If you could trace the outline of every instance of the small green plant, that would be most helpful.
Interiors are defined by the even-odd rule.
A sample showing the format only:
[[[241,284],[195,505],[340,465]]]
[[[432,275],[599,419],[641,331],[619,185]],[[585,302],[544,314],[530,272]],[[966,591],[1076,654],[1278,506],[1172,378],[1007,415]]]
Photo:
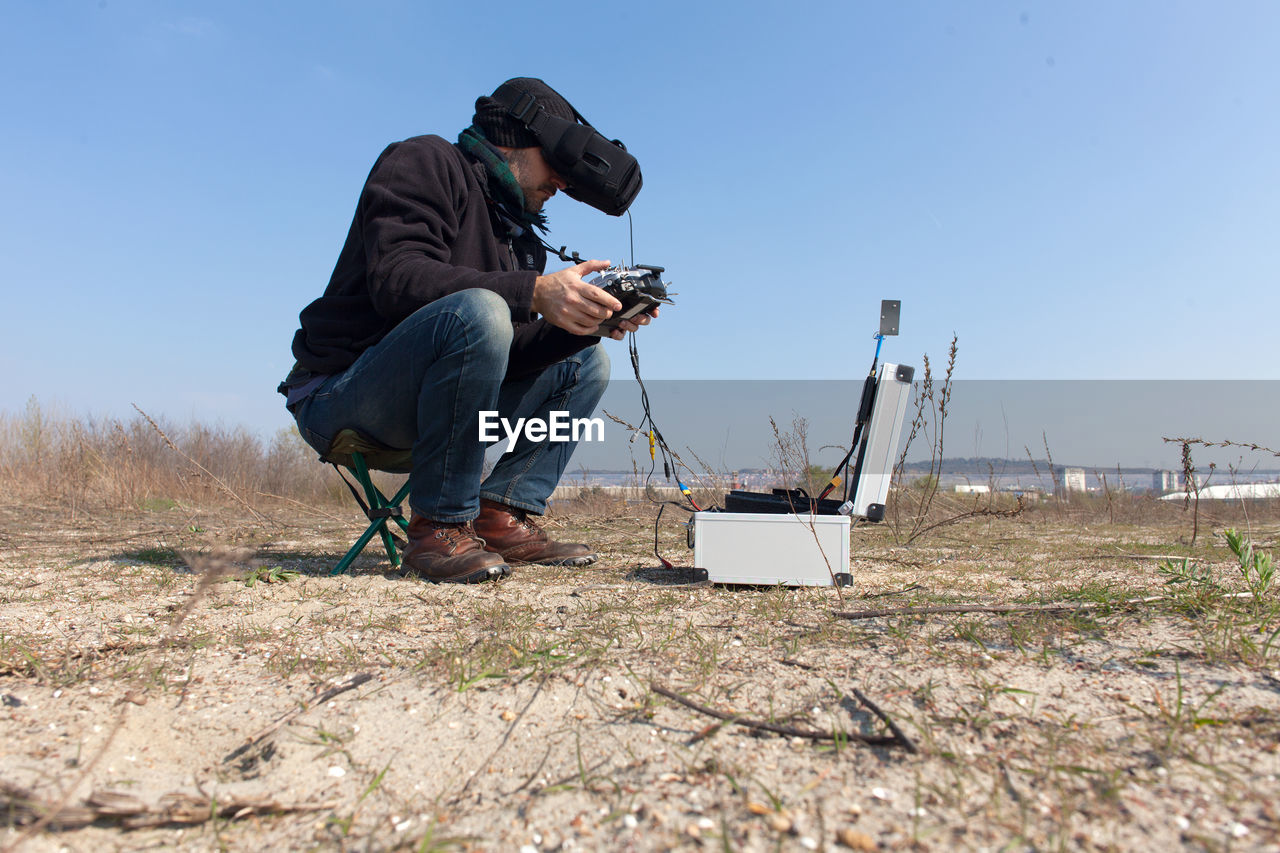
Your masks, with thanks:
[[[260,582],[270,584],[287,582],[301,575],[298,571],[280,566],[273,566],[269,567],[257,567],[249,571],[243,578],[245,585],[251,588]]]
[[[1222,657],[1260,663],[1267,659],[1280,635],[1280,628],[1275,627],[1280,605],[1270,593],[1274,582],[1274,561],[1271,554],[1256,548],[1248,536],[1233,528],[1227,528],[1221,534],[1238,564],[1246,591],[1233,594],[1231,585],[1215,578],[1210,568],[1193,564],[1189,558],[1163,561],[1157,569],[1168,589],[1170,601],[1181,610],[1196,615],[1195,628],[1204,644],[1204,653],[1211,658]]]
[[[1220,592],[1223,587],[1212,577],[1212,570],[1206,566],[1197,566],[1188,558],[1183,558],[1180,563],[1173,560],[1165,560],[1158,565],[1157,571],[1167,586],[1174,587],[1187,591],[1210,592]]]
[[[1174,756],[1194,756],[1199,743],[1191,735],[1202,727],[1225,725],[1225,720],[1208,715],[1207,710],[1214,704],[1225,690],[1226,686],[1219,686],[1197,703],[1190,701],[1184,683],[1180,665],[1174,661],[1174,691],[1172,696],[1167,698],[1158,690],[1154,690],[1152,701],[1157,711],[1151,712],[1136,704],[1130,705],[1149,720],[1158,724],[1155,730],[1155,753],[1163,759]]]
[[[1271,553],[1255,549],[1251,539],[1234,528],[1227,528],[1222,534],[1232,552],[1236,557],[1246,584],[1255,598],[1260,598],[1271,589],[1274,573],[1274,561]]]

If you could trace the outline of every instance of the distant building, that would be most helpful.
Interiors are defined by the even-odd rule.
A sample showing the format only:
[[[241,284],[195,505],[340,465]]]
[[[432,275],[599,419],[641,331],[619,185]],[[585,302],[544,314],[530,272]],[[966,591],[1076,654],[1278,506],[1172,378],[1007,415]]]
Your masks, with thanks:
[[[1168,470],[1157,470],[1153,472],[1152,491],[1165,492],[1178,490],[1181,488],[1180,479],[1180,473]]]
[[[1199,499],[1216,500],[1255,500],[1280,499],[1280,483],[1253,483],[1249,484],[1235,484],[1210,486],[1199,489],[1195,494]],[[1186,498],[1182,492],[1163,496],[1163,500],[1180,500]]]
[[[1085,474],[1085,469],[1081,467],[1065,467],[1061,469],[1061,486],[1064,492],[1085,492],[1087,488]]]
[[[987,485],[974,485],[957,483],[954,487],[954,492],[965,494],[988,494],[991,488]]]

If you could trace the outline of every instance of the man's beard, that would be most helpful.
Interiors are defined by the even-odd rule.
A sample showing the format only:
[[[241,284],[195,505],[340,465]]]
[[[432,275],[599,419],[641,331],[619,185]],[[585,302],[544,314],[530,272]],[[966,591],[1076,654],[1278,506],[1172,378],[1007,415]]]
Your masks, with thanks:
[[[557,187],[550,182],[534,187],[527,186],[525,175],[532,171],[534,167],[530,166],[527,161],[527,153],[517,148],[508,155],[508,162],[517,183],[521,188],[524,199],[524,208],[526,212],[533,214],[540,213],[546,201],[557,191]]]
[[[532,192],[528,189],[521,186],[524,193],[524,207],[527,213],[540,213],[546,202],[556,191],[556,187],[551,184],[545,184],[536,188]]]

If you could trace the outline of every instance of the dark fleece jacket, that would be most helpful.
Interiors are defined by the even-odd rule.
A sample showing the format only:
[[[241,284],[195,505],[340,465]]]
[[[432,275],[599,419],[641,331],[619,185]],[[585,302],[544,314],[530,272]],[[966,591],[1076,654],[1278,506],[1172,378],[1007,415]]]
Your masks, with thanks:
[[[300,368],[316,374],[340,373],[418,308],[449,294],[468,288],[483,288],[499,294],[510,307],[515,333],[508,369],[509,378],[532,374],[600,340],[595,337],[574,335],[537,318],[531,307],[535,277],[545,269],[546,251],[530,232],[513,239],[486,201],[487,176],[482,166],[463,153],[457,146],[437,136],[421,136],[390,145],[376,161],[364,185],[348,235],[324,295],[304,308],[291,348]]]

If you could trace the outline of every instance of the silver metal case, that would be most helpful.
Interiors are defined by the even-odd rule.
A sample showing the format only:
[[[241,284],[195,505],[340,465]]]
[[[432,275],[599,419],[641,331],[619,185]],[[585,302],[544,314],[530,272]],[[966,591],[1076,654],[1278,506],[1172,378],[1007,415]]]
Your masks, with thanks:
[[[694,567],[707,571],[707,579],[714,583],[730,584],[805,586],[827,586],[847,582],[850,553],[850,518],[842,515],[815,515],[697,512],[690,523],[694,526]]]
[[[914,372],[914,368],[885,362],[880,368],[875,399],[867,426],[868,435],[862,459],[862,466],[853,500],[852,515],[864,518],[883,518],[883,507],[886,501],[896,459],[906,407],[910,398]]]

